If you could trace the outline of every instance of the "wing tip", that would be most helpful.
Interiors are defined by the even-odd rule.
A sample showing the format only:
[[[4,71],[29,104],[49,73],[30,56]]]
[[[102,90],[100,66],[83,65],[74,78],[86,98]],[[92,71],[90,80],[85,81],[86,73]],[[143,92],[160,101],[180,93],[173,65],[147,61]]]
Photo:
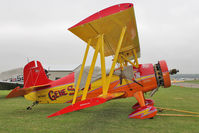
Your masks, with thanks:
[[[70,30],[78,26],[91,22],[91,21],[99,19],[99,18],[108,16],[119,12],[125,10],[134,6],[133,3],[123,3],[115,5],[114,5],[106,8],[95,13],[88,17],[84,19],[78,23],[67,29],[70,31],[72,31]]]

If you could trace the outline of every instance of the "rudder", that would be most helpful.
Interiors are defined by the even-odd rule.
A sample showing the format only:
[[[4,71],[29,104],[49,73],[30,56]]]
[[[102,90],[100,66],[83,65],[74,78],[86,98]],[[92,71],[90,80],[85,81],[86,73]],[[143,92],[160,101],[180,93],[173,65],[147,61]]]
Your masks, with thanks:
[[[36,86],[50,83],[51,81],[46,75],[46,74],[40,62],[38,61],[34,62],[36,61],[32,61],[28,63],[24,68],[24,73],[23,71],[24,77],[24,88],[30,87],[32,86]]]

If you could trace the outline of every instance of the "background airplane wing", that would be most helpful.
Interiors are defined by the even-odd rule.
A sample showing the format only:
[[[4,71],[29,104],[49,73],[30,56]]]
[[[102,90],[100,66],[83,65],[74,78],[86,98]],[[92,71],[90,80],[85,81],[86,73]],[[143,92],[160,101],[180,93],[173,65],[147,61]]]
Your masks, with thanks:
[[[12,82],[4,81],[0,81],[0,90],[8,90],[16,88],[18,86],[23,87],[23,82]]]

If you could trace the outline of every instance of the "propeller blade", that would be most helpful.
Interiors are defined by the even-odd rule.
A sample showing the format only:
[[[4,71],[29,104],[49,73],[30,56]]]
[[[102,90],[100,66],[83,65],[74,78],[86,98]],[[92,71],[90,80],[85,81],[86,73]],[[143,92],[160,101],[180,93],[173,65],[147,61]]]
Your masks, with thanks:
[[[153,90],[150,94],[151,98],[158,90],[158,88],[157,88]]]

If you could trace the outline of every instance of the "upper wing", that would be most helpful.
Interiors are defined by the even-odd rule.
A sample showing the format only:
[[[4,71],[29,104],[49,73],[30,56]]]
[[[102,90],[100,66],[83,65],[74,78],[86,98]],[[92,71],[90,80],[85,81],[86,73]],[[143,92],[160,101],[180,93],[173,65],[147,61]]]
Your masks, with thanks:
[[[124,55],[129,59],[134,59],[132,49],[136,49],[137,57],[140,57],[140,49],[137,30],[134,12],[133,5],[134,4],[128,3],[123,3],[125,4],[121,4],[110,7],[100,11],[83,20],[77,24],[68,29],[70,30],[70,31],[83,40],[83,41],[88,42],[89,39],[92,39],[91,44],[92,47],[95,48],[97,43],[97,36],[100,34],[104,34],[104,41],[105,39],[104,45],[105,43],[104,50],[105,56],[107,56],[114,55],[120,35],[122,29],[125,25],[127,28],[127,30],[123,40],[122,45],[120,52]]]

